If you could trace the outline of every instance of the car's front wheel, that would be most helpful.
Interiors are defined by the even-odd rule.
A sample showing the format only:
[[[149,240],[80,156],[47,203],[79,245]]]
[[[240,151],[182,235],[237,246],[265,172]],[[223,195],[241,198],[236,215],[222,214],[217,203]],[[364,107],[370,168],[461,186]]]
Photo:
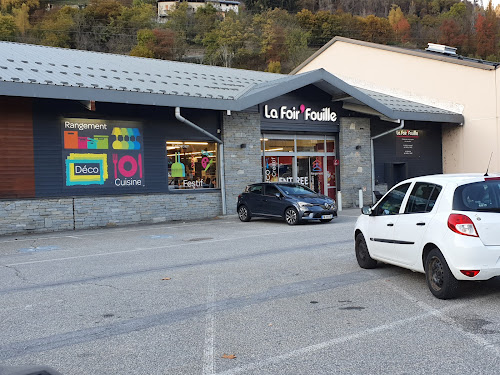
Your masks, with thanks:
[[[250,221],[251,217],[250,213],[247,206],[245,205],[241,205],[238,209],[238,215],[239,219],[243,222],[247,222]]]
[[[285,210],[285,221],[290,225],[295,225],[299,223],[299,216],[298,212],[295,208],[291,207],[290,207]]]
[[[428,253],[425,263],[426,282],[432,294],[439,299],[449,299],[454,297],[457,295],[459,287],[459,283],[450,270],[444,257],[439,249],[435,248]]]
[[[355,253],[358,264],[361,268],[367,269],[371,269],[377,267],[377,261],[372,258],[369,253],[367,245],[363,234],[359,233],[355,239]]]

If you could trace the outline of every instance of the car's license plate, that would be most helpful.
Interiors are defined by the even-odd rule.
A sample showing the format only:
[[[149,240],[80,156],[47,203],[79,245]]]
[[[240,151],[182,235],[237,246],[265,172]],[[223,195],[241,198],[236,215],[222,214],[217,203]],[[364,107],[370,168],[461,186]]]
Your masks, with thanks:
[[[332,219],[333,217],[333,215],[329,214],[331,215],[323,215],[322,214],[321,219]]]

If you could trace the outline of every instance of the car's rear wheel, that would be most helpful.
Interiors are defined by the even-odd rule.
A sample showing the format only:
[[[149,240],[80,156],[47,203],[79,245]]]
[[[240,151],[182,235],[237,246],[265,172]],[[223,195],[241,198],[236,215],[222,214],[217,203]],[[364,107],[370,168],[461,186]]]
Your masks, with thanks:
[[[356,257],[358,264],[361,268],[367,269],[371,269],[377,267],[377,261],[372,258],[369,253],[368,248],[364,237],[361,233],[356,236],[355,243],[355,251]]]
[[[300,220],[299,219],[298,211],[294,208],[292,207],[290,207],[285,210],[285,221],[290,225],[294,225],[298,224]]]
[[[251,217],[250,213],[247,206],[245,205],[241,205],[238,209],[238,215],[239,219],[243,222],[247,222],[250,221]]]
[[[451,272],[443,255],[436,247],[429,252],[426,259],[425,266],[426,282],[432,294],[439,299],[449,299],[455,297],[458,293],[459,287],[459,283],[458,281]]]

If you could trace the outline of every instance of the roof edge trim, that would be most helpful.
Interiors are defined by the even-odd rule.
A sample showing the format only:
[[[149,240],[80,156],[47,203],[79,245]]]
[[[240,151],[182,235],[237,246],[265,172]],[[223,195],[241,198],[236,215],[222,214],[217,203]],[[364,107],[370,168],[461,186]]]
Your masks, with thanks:
[[[495,66],[481,64],[469,61],[459,60],[458,59],[445,56],[434,55],[424,51],[407,49],[403,47],[391,46],[342,37],[336,36],[329,41],[317,51],[289,73],[292,75],[297,74],[302,69],[336,42],[342,42],[378,49],[415,56],[428,59],[441,61],[485,70],[496,70]]]

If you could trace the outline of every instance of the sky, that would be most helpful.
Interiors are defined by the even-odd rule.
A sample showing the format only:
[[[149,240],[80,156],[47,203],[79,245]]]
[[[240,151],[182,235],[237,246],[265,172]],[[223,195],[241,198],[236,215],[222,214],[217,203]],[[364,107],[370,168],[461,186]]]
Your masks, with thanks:
[[[500,0],[493,0],[492,3],[493,3],[493,7],[496,8],[496,6],[500,4]],[[489,0],[483,0],[483,6],[486,8],[488,4]]]

